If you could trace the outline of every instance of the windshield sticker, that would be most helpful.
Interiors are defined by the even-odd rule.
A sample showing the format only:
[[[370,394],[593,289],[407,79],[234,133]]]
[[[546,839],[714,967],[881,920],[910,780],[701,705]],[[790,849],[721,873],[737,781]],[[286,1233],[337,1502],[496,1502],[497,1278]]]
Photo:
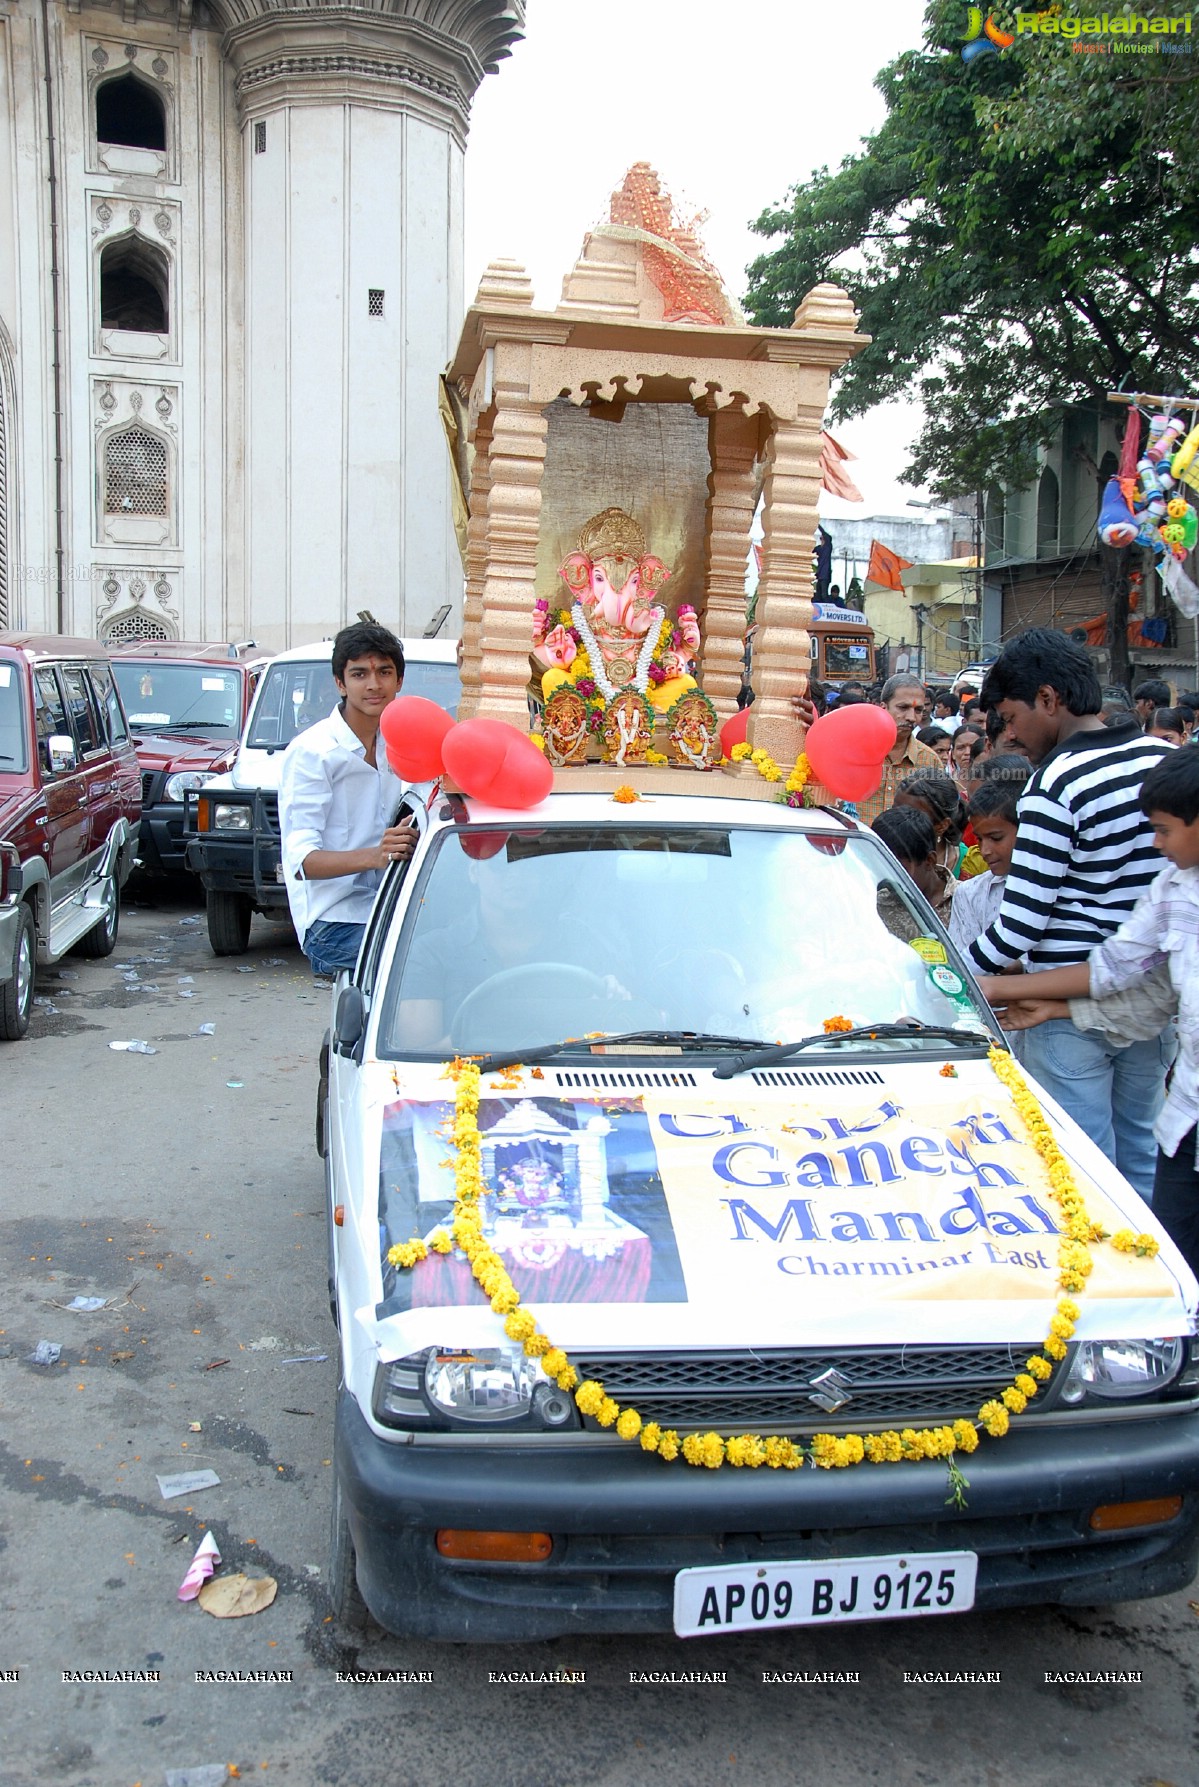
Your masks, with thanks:
[[[638,1303],[686,1300],[678,1249],[647,1118],[638,1100],[571,1101],[483,1098],[479,1107],[483,1176],[488,1189],[483,1205],[484,1231],[505,1262],[522,1297],[532,1302]],[[463,1304],[482,1299],[462,1256],[431,1253],[418,1272],[398,1272],[385,1263],[389,1246],[449,1224],[452,1210],[452,1105],[404,1102],[390,1105],[384,1113],[380,1165],[380,1221],[385,1293],[381,1316],[420,1305]]]
[[[697,1311],[737,1313],[763,1344],[790,1344],[799,1322],[829,1311],[859,1323],[864,1337],[894,1321],[897,1307],[915,1304],[929,1325],[968,1337],[980,1302],[1009,1306],[1031,1335],[1057,1296],[1057,1215],[1044,1165],[1003,1090],[967,1090],[960,1079],[941,1079],[908,1108],[882,1093],[869,1102],[829,1091],[780,1105],[648,1090],[635,1100],[487,1099],[480,1102],[485,1232],[529,1304],[690,1304]],[[431,1253],[412,1270],[396,1272],[384,1260],[388,1247],[448,1225],[452,1212],[452,1105],[402,1100],[383,1115],[379,1208],[384,1294],[380,1317],[431,1306],[481,1304],[462,1255]],[[1087,1300],[1108,1301],[1103,1321],[1119,1323],[1120,1299],[1175,1309],[1173,1277],[1165,1261],[1099,1248]],[[1129,1225],[1129,1215],[1073,1160],[1093,1220],[1109,1233]]]
[[[201,687],[203,691],[224,692],[226,687],[225,679],[221,677],[201,677]]]
[[[12,678],[12,667],[9,665],[0,665],[0,687],[8,688],[11,684]]]
[[[934,963],[929,970],[929,978],[940,991],[951,997],[955,997],[964,991],[964,982],[957,973],[946,965]]]
[[[162,725],[170,723],[170,714],[166,712],[130,712],[128,717],[131,724],[142,725]]]
[[[909,940],[909,947],[928,965],[943,964],[947,963],[947,953],[943,944],[937,939],[926,936],[918,936]]]

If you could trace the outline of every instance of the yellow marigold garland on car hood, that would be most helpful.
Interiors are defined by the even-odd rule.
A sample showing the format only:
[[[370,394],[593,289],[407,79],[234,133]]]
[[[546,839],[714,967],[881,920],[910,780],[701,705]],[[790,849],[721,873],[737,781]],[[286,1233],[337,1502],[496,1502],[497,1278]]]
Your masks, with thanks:
[[[979,1429],[996,1439],[1009,1432],[1011,1416],[1021,1414],[1066,1353],[1080,1310],[1069,1294],[1060,1296],[1040,1351],[1027,1358],[1025,1370],[978,1409],[976,1416],[936,1427],[855,1435],[814,1434],[807,1446],[782,1436],[691,1434],[683,1436],[654,1422],[644,1423],[636,1408],[620,1406],[597,1380],[581,1381],[567,1354],[538,1329],[535,1317],[525,1308],[502,1259],[484,1236],[478,1202],[483,1191],[478,1113],[481,1073],[475,1061],[456,1057],[444,1071],[456,1083],[453,1125],[455,1196],[451,1235],[441,1228],[427,1242],[417,1239],[390,1247],[386,1257],[391,1266],[409,1269],[433,1250],[447,1254],[457,1244],[470,1263],[473,1275],[504,1324],[505,1331],[563,1392],[573,1393],[580,1413],[669,1462],[680,1456],[693,1467],[797,1469],[808,1459],[818,1469],[944,1458],[950,1473],[951,1499],[959,1506],[965,1481],[953,1460],[956,1452],[972,1453],[979,1445]],[[1058,1253],[1058,1284],[1063,1293],[1083,1292],[1093,1264],[1089,1248],[1093,1241],[1106,1240],[1117,1250],[1151,1258],[1159,1249],[1154,1237],[1125,1230],[1109,1236],[1091,1220],[1080,1191],[1032,1089],[1008,1052],[992,1045],[988,1057],[1047,1168],[1051,1195],[1064,1217]]]

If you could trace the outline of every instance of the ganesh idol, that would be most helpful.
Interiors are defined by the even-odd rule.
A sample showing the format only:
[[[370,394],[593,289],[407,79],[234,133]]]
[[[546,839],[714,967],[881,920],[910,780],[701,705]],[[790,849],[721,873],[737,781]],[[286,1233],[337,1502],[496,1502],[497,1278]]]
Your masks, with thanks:
[[[573,682],[583,695],[598,695],[606,704],[628,689],[647,695],[655,708],[664,711],[687,689],[695,686],[693,669],[701,638],[695,608],[682,604],[670,623],[660,596],[671,573],[660,559],[648,552],[644,531],[631,515],[614,506],[591,518],[581,530],[578,550],[568,555],[558,571],[570,594],[569,622],[550,626],[549,603],[539,600],[534,617],[533,656],[545,669],[541,686],[546,697],[565,682]]]

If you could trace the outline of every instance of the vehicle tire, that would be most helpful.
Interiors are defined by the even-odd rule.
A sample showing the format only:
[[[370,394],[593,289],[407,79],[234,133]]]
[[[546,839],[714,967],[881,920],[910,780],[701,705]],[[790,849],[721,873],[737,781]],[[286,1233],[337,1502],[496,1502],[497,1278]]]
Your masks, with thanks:
[[[206,897],[207,925],[210,944],[214,954],[218,956],[240,955],[246,952],[250,933],[252,913],[251,903],[245,895],[224,891],[208,890]]]
[[[120,885],[115,868],[102,884],[103,911],[99,922],[81,938],[75,947],[74,953],[84,958],[99,959],[109,956],[115,948],[118,936],[120,915]]]
[[[340,1483],[335,1467],[333,1475],[332,1515],[327,1585],[334,1623],[349,1633],[362,1637],[375,1623],[358,1587],[354,1546],[344,1511]]]
[[[29,1026],[36,976],[36,937],[33,916],[28,904],[22,903],[20,907],[9,978],[0,987],[0,1040],[17,1040],[25,1034]]]

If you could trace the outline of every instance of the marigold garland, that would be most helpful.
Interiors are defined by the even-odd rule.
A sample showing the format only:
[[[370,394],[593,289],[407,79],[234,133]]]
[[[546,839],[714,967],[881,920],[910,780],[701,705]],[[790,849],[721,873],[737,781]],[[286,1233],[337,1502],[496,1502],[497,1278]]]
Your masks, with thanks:
[[[763,779],[772,784],[783,780],[783,772],[773,758],[762,748],[753,748],[745,741],[732,746],[729,760],[737,764],[749,760]],[[793,807],[803,807],[803,792],[811,773],[806,753],[800,753],[784,785],[783,803]]]
[[[478,1205],[483,1189],[478,1115],[480,1072],[475,1061],[456,1057],[443,1071],[456,1084],[453,1126],[455,1198],[451,1235],[441,1228],[426,1243],[418,1238],[389,1248],[386,1258],[391,1265],[409,1269],[432,1250],[447,1254],[455,1245],[467,1256],[474,1278],[504,1321],[504,1330],[563,1392],[572,1393],[581,1413],[670,1463],[680,1455],[695,1468],[717,1469],[727,1462],[735,1468],[798,1469],[808,1459],[813,1467],[826,1469],[942,1458],[949,1470],[952,1504],[961,1507],[965,1482],[954,1455],[977,1450],[980,1429],[993,1438],[1002,1438],[1054,1371],[1051,1362],[1063,1360],[1080,1311],[1068,1294],[1059,1298],[1040,1352],[1027,1358],[1024,1370],[981,1405],[974,1420],[962,1418],[938,1427],[865,1434],[814,1434],[806,1446],[783,1436],[692,1434],[682,1437],[620,1404],[594,1379],[581,1382],[566,1352],[541,1333],[531,1312],[520,1307],[521,1299],[502,1260],[484,1236]],[[1105,1239],[1119,1251],[1153,1258],[1159,1247],[1153,1236],[1123,1230],[1109,1237],[1089,1217],[1079,1188],[1031,1088],[1007,1051],[991,1046],[988,1057],[1048,1171],[1050,1193],[1065,1218],[1058,1251],[1059,1285],[1063,1292],[1083,1289],[1093,1266],[1087,1243]]]

